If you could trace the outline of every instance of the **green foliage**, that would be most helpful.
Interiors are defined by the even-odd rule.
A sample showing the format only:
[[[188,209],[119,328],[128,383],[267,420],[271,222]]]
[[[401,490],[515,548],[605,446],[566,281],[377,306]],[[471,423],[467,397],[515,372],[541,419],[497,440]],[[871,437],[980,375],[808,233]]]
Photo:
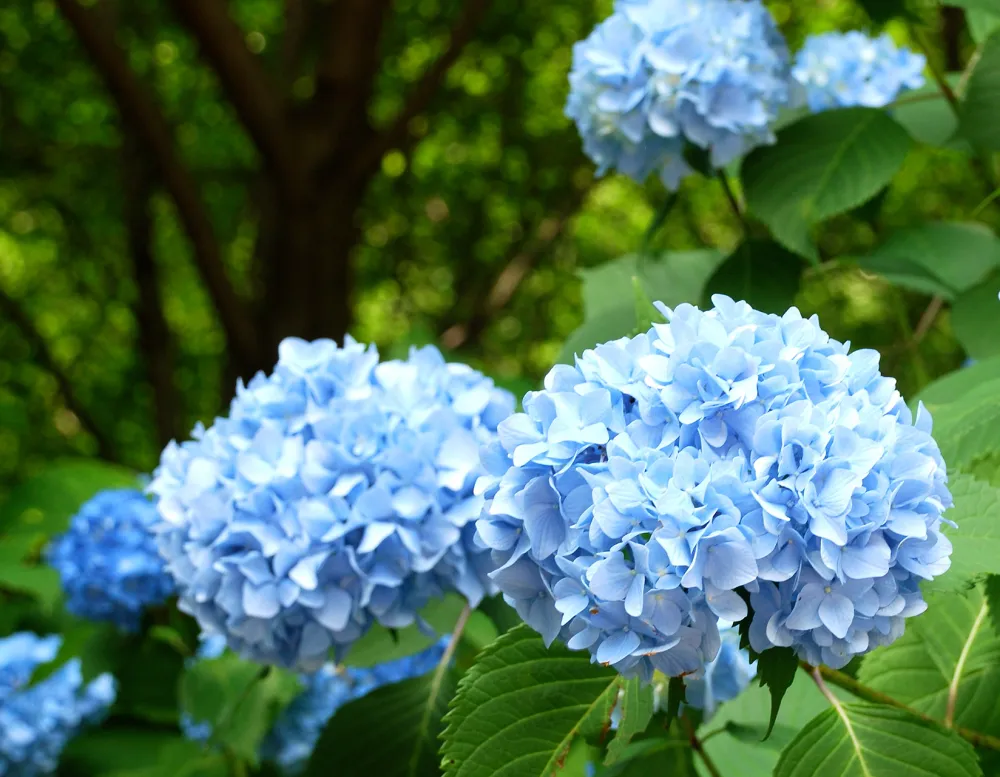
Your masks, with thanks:
[[[126,728],[90,731],[71,741],[61,761],[69,774],[97,774],[108,777],[224,777],[230,769],[222,753],[205,752],[198,744],[171,733]]]
[[[977,149],[992,151],[1000,150],[1000,131],[995,120],[997,106],[1000,102],[1000,36],[993,35],[983,43],[979,58],[969,78],[961,105],[959,132]],[[997,10],[989,7],[990,0],[976,0],[975,6],[983,10]]]
[[[967,367],[947,374],[928,385],[917,397],[934,412],[941,406],[960,400],[978,387],[1000,378],[1000,357],[979,361]],[[936,423],[935,436],[939,438],[941,429],[935,418]]]
[[[774,772],[775,777],[813,777],[818,763],[830,773],[848,777],[924,777],[930,773],[938,777],[979,777],[982,773],[972,747],[953,733],[901,710],[869,704],[839,704],[813,719],[783,752]]]
[[[765,739],[770,735],[775,725],[783,698],[795,679],[799,664],[794,652],[791,648],[772,647],[757,656],[757,676],[760,686],[767,687],[770,694],[771,702],[767,726],[765,733]]]
[[[654,713],[654,700],[653,687],[649,685],[644,686],[637,677],[623,681],[620,701],[621,719],[615,736],[608,746],[605,764],[609,766],[621,760],[625,749],[636,735],[643,733],[649,725]]]
[[[547,777],[562,764],[575,740],[596,737],[609,726],[610,715],[622,682],[617,672],[591,663],[589,655],[554,645],[547,650],[540,636],[524,624],[506,633],[484,652],[459,683],[458,691],[445,720],[443,766],[448,777],[484,777],[502,772],[507,777]]]
[[[981,359],[1000,355],[1000,301],[997,294],[1000,289],[1000,273],[995,273],[984,282],[969,289],[955,300],[952,311],[952,321],[955,334],[971,358]]]
[[[750,239],[742,242],[716,270],[706,285],[705,304],[710,306],[710,297],[714,294],[724,294],[736,300],[745,300],[757,309],[772,313],[782,314],[793,305],[805,267],[802,259],[773,240]]]
[[[820,222],[862,204],[890,182],[902,165],[912,143],[905,130],[885,113],[874,109],[852,108],[807,116],[780,131],[777,145],[758,148],[745,159],[741,170],[749,209],[768,226],[775,238],[789,249],[817,262],[819,254],[809,235],[810,229]]]
[[[950,478],[949,485],[956,505],[946,514],[948,518],[958,524],[959,529],[944,530],[952,543],[951,567],[948,572],[925,586],[925,590],[951,591],[965,589],[971,581],[979,579],[985,575],[1000,573],[1000,489],[975,479],[968,475],[959,474]]]

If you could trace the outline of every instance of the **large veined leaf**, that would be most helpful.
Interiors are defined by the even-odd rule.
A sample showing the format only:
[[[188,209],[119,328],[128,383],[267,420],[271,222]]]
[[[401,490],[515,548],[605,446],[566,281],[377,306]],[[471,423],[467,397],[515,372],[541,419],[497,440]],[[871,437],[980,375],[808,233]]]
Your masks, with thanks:
[[[989,151],[1000,150],[1000,125],[996,120],[1000,106],[1000,34],[994,34],[983,43],[980,52],[980,57],[971,74],[963,97],[959,114],[959,133],[977,148]],[[971,7],[997,12],[997,8],[992,8],[987,0],[981,0]]]
[[[899,709],[869,704],[842,704],[838,703],[810,722],[783,752],[774,772],[775,777],[814,777],[819,774],[841,777],[980,777],[982,773],[974,749],[954,733]]]
[[[949,300],[972,288],[1000,266],[1000,241],[987,226],[977,223],[957,223],[939,222],[902,229],[892,234],[885,243],[859,262],[863,269],[880,274],[895,285],[939,296]]]
[[[810,227],[824,220],[860,205],[889,183],[901,166],[912,144],[907,132],[884,112],[872,109],[852,108],[829,111],[805,117],[779,132],[777,144],[756,149],[745,160],[742,167],[742,179],[749,209],[769,227],[777,240],[794,252],[818,261],[818,253],[809,236]]]
[[[442,752],[445,774],[449,777],[549,777],[562,764],[575,740],[595,737],[607,726],[623,680],[614,670],[591,663],[587,652],[573,651],[556,644],[547,650],[540,636],[524,624],[506,633],[484,651],[460,682],[458,692],[447,715]]]
[[[872,652],[864,659],[858,677],[865,684],[894,698],[939,721],[945,720],[950,695],[954,698],[953,721],[957,725],[988,734],[1000,734],[1000,706],[996,703],[1000,694],[1000,637],[992,628],[987,600],[979,587],[970,592],[937,594],[929,597],[927,612],[909,621],[904,635],[892,645]]]
[[[572,363],[574,355],[603,342],[633,334],[637,328],[634,279],[638,277],[647,298],[674,306],[686,301],[696,305],[701,299],[705,283],[722,261],[724,255],[714,248],[682,252],[666,252],[657,256],[627,255],[594,268],[581,271],[584,317],[584,322],[566,341],[560,358],[561,362]]]
[[[957,529],[945,526],[944,531],[953,544],[951,567],[945,574],[924,585],[924,591],[960,591],[966,589],[970,582],[981,578],[988,574],[1000,574],[1000,490],[968,475],[960,474],[950,478],[949,485],[956,505],[945,514],[959,525]]]
[[[916,398],[925,403],[933,414],[938,406],[945,405],[955,401],[987,382],[996,379],[1000,379],[1000,357],[975,362],[968,367],[957,370],[938,379],[926,386]]]
[[[988,380],[971,389],[955,401],[933,408],[933,432],[950,471],[963,471],[981,458],[986,457],[1000,450],[1000,379]]]
[[[326,727],[312,755],[304,777],[324,777],[333,773],[341,777],[434,777],[439,774],[440,759],[438,752],[441,721],[456,688],[456,671],[440,665],[436,671],[424,676],[385,686],[341,708]]]
[[[715,294],[724,294],[734,299],[747,301],[755,308],[765,312],[782,314],[791,307],[798,291],[804,264],[800,258],[772,240],[752,240],[742,242],[709,279],[705,293],[706,299]]]
[[[931,82],[918,89],[904,93],[891,108],[892,117],[918,142],[925,145],[969,152],[971,148],[966,140],[957,134],[958,120],[955,111],[936,83]],[[953,90],[957,90],[961,81],[961,73],[949,73],[944,77]]]
[[[653,689],[651,685],[644,686],[637,677],[623,682],[620,702],[621,716],[619,725],[614,738],[608,747],[605,763],[610,765],[622,759],[623,753],[633,737],[645,731],[654,713],[654,704]]]
[[[1000,274],[994,273],[979,284],[967,290],[954,301],[952,308],[952,325],[955,335],[971,358],[982,359],[1000,355],[1000,301],[997,296],[1000,289]],[[998,115],[1000,115],[1000,104],[998,104]]]

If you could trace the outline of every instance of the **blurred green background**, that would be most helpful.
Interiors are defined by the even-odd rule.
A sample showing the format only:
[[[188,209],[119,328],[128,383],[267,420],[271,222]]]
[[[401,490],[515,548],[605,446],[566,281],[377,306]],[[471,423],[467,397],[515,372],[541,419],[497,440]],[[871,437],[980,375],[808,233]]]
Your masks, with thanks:
[[[222,2],[175,0],[150,1],[5,0],[0,8],[0,493],[56,458],[93,454],[145,472],[155,467],[162,444],[222,410],[237,378],[274,363],[276,341],[284,335],[341,337],[345,330],[393,355],[412,343],[434,342],[520,392],[540,380],[582,318],[579,272],[635,250],[665,194],[657,182],[642,188],[618,176],[595,182],[573,126],[562,116],[572,45],[610,11],[610,1],[570,0],[233,0],[227,5],[240,28],[215,24]],[[898,378],[905,394],[963,361],[945,309],[915,343],[930,298],[898,290],[847,262],[807,271],[796,301],[804,312],[817,313],[832,336],[883,352],[883,371]],[[960,152],[916,148],[877,208],[864,207],[825,226],[818,242],[825,258],[862,254],[890,227],[932,219],[965,218],[987,192]],[[740,231],[716,180],[685,181],[681,199],[655,240],[656,249],[731,248]],[[848,0],[769,2],[794,51],[809,32],[874,27],[862,9]],[[920,13],[938,66],[957,72],[974,48],[961,14],[934,7]],[[236,313],[225,322],[204,278],[213,261]],[[176,192],[190,197],[183,219]],[[906,27],[887,30],[907,44]]]

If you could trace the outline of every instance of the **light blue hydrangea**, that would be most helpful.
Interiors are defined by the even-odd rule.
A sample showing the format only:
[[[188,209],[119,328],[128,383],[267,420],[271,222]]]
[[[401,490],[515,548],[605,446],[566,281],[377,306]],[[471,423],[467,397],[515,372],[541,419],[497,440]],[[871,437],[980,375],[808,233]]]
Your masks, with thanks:
[[[758,145],[774,142],[771,125],[790,98],[789,59],[787,48],[768,11],[756,0],[651,0],[642,3],[619,1],[612,16],[597,26],[589,37],[575,45],[566,114],[577,123],[587,154],[597,163],[599,175],[614,169],[640,182],[656,171],[668,188],[676,189],[681,179],[691,171],[683,154],[688,143],[709,152],[710,164],[719,169]]]
[[[844,33],[834,32],[809,37],[795,59],[792,75],[804,90],[807,104],[812,111],[817,112],[835,108],[858,106],[878,108],[890,105],[901,93],[924,86],[925,57],[896,45],[886,33],[873,39],[858,31]]]
[[[159,546],[179,587],[181,609],[194,615],[207,633],[226,635],[229,646],[250,660],[311,672],[326,663],[331,647],[338,658],[375,623],[398,629],[416,622],[418,611],[432,598],[456,590],[474,605],[492,588],[488,578],[490,558],[473,540],[483,499],[472,492],[481,468],[476,451],[496,436],[497,424],[513,410],[514,398],[465,364],[447,364],[435,348],[412,349],[408,359],[379,363],[377,351],[348,338],[342,349],[330,340],[281,342],[276,370],[239,385],[228,416],[195,431],[193,440],[166,448],[150,489],[159,496]]]
[[[145,608],[164,603],[174,591],[173,583],[158,552],[156,540],[150,530],[157,520],[156,508],[146,496],[134,489],[104,490],[88,501],[72,519],[67,531],[53,540],[46,552],[46,560],[60,574],[68,611],[85,619],[111,622],[128,631],[138,631]]]
[[[637,336],[606,343],[549,372],[542,391],[526,394],[523,411],[500,423],[499,438],[482,453],[488,473],[476,485],[488,500],[477,526],[479,542],[493,550],[496,583],[517,612],[549,642],[559,637],[573,649],[589,649],[595,661],[648,680],[656,669],[671,677],[697,671],[719,653],[718,621],[741,622],[749,613],[740,590],[751,593],[753,648],[759,652],[774,645],[794,646],[806,660],[835,666],[902,633],[904,619],[924,609],[917,584],[948,569],[951,545],[940,531],[943,510],[951,504],[944,466],[922,405],[914,422],[892,379],[879,375],[877,351],[850,351],[793,308],[782,316],[768,315],[718,294],[708,312],[684,303],[674,310],[658,305],[669,321]]]
[[[116,689],[114,679],[108,674],[102,675],[88,684],[84,683],[79,659],[70,660],[42,681],[30,684],[32,673],[39,667],[54,660],[62,643],[59,636],[39,637],[31,633],[23,632],[0,640],[0,775],[7,777],[32,777],[54,773],[65,744],[85,726],[99,723],[115,699]]]
[[[748,687],[757,672],[756,664],[751,664],[748,652],[739,648],[740,637],[736,628],[731,627],[721,630],[721,646],[717,657],[696,673],[685,678],[687,704],[703,711],[705,721],[712,716],[720,704],[733,699]]]
[[[434,670],[442,659],[449,640],[447,636],[429,648],[419,653],[369,668],[343,667],[339,669],[328,663],[314,673],[300,675],[303,690],[280,715],[261,745],[260,755],[262,759],[274,763],[286,774],[298,774],[306,765],[326,725],[340,707],[381,687],[424,675]],[[205,743],[212,737],[211,723],[193,721],[187,714],[181,714],[181,727],[188,739]],[[219,657],[225,649],[225,640],[215,637],[203,641],[197,658],[208,659]]]

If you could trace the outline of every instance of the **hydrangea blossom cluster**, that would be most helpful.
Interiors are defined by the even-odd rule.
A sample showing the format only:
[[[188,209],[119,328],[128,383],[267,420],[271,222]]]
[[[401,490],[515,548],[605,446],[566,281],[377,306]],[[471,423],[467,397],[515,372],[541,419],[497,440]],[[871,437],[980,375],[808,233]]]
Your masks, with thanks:
[[[426,674],[434,669],[442,659],[449,638],[445,637],[429,648],[416,654],[369,668],[346,667],[339,669],[328,663],[315,673],[300,675],[303,690],[281,714],[261,745],[261,759],[277,764],[285,774],[296,774],[305,767],[325,726],[340,707],[383,686]],[[208,742],[213,729],[210,723],[194,721],[185,713],[181,718],[182,729],[188,738],[200,742]],[[225,639],[214,637],[204,641],[198,652],[198,659],[217,658],[225,650]]]
[[[27,631],[0,640],[0,775],[7,777],[34,777],[54,772],[65,745],[83,726],[99,722],[115,699],[116,689],[114,679],[108,674],[102,675],[88,684],[84,684],[79,659],[72,659],[40,682],[30,685],[31,675],[38,667],[55,659],[61,645],[60,636],[39,637]]]
[[[143,612],[147,607],[163,604],[174,591],[173,583],[158,552],[156,540],[150,529],[157,521],[155,505],[139,491],[133,489],[104,490],[88,501],[72,519],[67,531],[53,540],[46,553],[48,563],[60,574],[68,611],[80,617],[97,621],[111,621],[129,632],[138,630]]]
[[[949,567],[950,543],[941,532],[942,512],[951,504],[943,461],[930,432],[930,417],[921,405],[914,420],[891,380],[879,374],[877,351],[851,351],[793,308],[782,316],[764,314],[718,294],[708,312],[684,303],[673,310],[658,304],[668,320],[637,336],[608,342],[549,372],[542,391],[526,394],[523,411],[500,423],[498,440],[483,450],[488,473],[476,485],[488,500],[478,524],[478,539],[492,550],[497,569],[492,575],[508,602],[549,642],[560,636],[572,649],[589,649],[595,661],[649,680],[656,669],[671,677],[697,671],[720,651],[719,620],[741,622],[749,613],[742,594],[750,593],[752,647],[759,652],[776,645],[793,646],[806,661],[841,667],[855,655],[898,638],[906,618],[925,609],[917,583],[941,574]]]
[[[413,624],[427,600],[455,590],[475,605],[493,587],[488,578],[490,556],[474,543],[475,525],[483,500],[472,491],[481,470],[477,454],[480,445],[495,439],[497,424],[513,410],[514,398],[469,366],[446,363],[435,348],[412,349],[408,359],[380,362],[377,351],[348,338],[341,349],[332,341],[283,340],[275,372],[239,385],[228,416],[195,431],[193,440],[167,447],[150,488],[159,498],[159,546],[180,589],[180,607],[195,616],[206,633],[226,635],[229,646],[250,660],[311,672],[323,666],[332,647],[338,657],[376,622],[395,629]]]
[[[756,0],[650,0],[646,2],[619,2],[613,15],[597,26],[589,37],[575,45],[566,114],[575,121],[583,139],[585,152],[597,163],[600,175],[614,168],[640,182],[656,171],[668,188],[676,189],[681,179],[691,172],[684,155],[687,143],[707,151],[712,166],[721,168],[753,147],[774,141],[770,126],[790,97],[789,58],[787,48],[768,11]]]
[[[748,652],[739,648],[740,637],[736,628],[731,627],[721,630],[721,645],[718,655],[701,670],[685,678],[687,704],[703,711],[705,720],[712,716],[719,705],[734,698],[747,688],[757,672],[756,664],[751,664]]]
[[[813,112],[837,108],[857,106],[879,108],[891,104],[902,92],[922,87],[925,82],[923,72],[927,63],[924,56],[897,46],[886,33],[873,39],[858,31],[844,33],[834,32],[809,37],[797,55],[791,74],[804,90],[807,104]]]

